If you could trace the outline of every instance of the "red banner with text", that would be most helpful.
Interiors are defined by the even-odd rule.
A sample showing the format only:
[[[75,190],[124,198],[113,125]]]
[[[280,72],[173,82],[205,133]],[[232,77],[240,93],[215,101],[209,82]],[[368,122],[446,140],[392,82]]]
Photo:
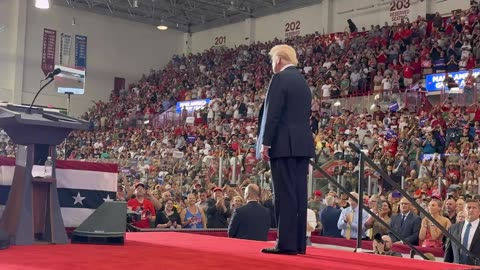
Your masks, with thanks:
[[[56,32],[55,30],[47,29],[45,27],[44,32],[43,39],[42,62],[41,67],[43,72],[45,76],[50,72],[54,70],[55,63],[56,47]]]

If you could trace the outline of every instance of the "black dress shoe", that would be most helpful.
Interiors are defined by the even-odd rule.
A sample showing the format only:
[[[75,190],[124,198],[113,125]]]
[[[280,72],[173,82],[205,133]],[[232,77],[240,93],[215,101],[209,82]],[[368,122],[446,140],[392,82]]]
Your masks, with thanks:
[[[293,255],[297,255],[299,253],[296,251],[281,250],[275,247],[272,248],[265,248],[261,250],[262,253],[273,254]]]

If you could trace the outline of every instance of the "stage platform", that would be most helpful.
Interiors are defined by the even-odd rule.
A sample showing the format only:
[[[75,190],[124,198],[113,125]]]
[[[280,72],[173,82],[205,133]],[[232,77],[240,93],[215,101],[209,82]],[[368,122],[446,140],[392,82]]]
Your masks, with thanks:
[[[52,245],[16,246],[0,251],[0,269],[5,270],[76,270],[93,269],[97,270],[140,269],[174,269],[178,270],[217,269],[239,270],[252,269],[366,269],[400,269],[404,270],[415,269],[472,269],[459,265],[383,256],[309,247],[306,255],[279,255],[263,254],[259,251],[265,247],[270,247],[273,243],[241,240],[187,233],[163,232],[155,233],[128,233],[126,244],[122,246],[109,246],[76,244]]]

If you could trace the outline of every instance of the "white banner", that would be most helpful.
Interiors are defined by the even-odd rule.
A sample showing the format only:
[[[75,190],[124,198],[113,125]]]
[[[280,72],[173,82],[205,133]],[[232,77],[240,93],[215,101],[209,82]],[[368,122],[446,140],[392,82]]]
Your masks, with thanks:
[[[60,44],[60,65],[67,65],[67,67],[70,63],[70,59],[72,44],[72,36],[69,34],[62,33],[61,35]]]
[[[409,18],[411,11],[411,1],[413,0],[392,0],[390,3],[389,13],[391,18],[392,23],[399,23],[402,19]]]

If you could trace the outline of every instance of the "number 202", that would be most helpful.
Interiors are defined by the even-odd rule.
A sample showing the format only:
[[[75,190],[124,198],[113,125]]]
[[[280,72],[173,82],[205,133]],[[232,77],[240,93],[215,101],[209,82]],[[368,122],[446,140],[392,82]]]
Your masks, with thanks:
[[[293,22],[287,23],[285,25],[285,32],[293,31],[296,30],[300,30],[300,21],[295,21],[297,22]]]

